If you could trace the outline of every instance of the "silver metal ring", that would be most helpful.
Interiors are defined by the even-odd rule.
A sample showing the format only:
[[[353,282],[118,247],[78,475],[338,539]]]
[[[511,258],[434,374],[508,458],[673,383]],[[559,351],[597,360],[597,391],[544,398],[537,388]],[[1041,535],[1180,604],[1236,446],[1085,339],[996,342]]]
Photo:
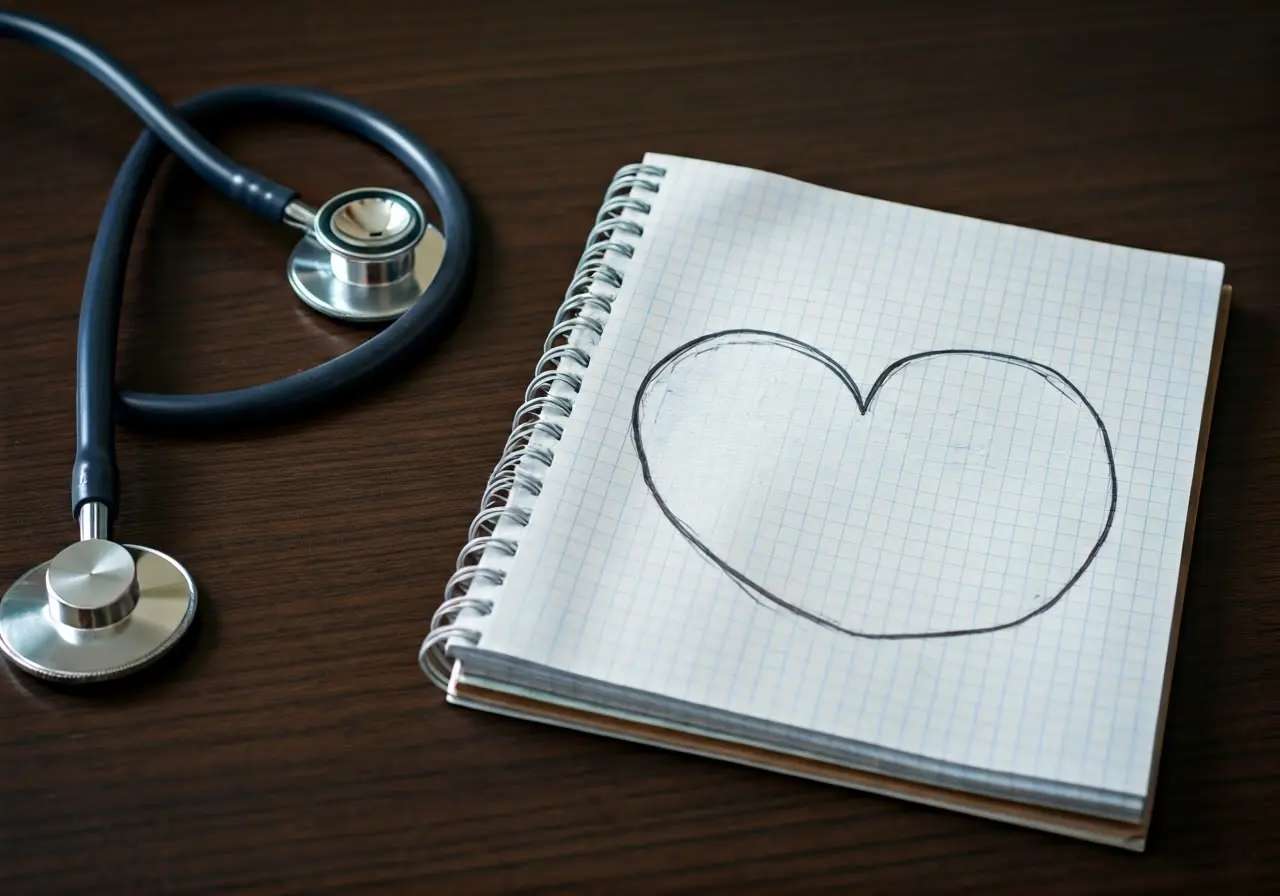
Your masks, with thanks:
[[[487,615],[493,611],[493,601],[483,598],[476,598],[465,594],[442,602],[433,615],[430,626],[433,629],[445,624],[453,624],[460,613],[467,610],[471,610],[482,616]]]
[[[588,240],[589,244],[594,243],[603,238],[609,238],[619,231],[638,238],[642,237],[644,233],[643,226],[632,220],[621,218],[609,218],[598,222],[590,232]]]
[[[419,651],[419,665],[431,681],[443,690],[448,690],[453,668],[448,656],[447,642],[458,636],[476,645],[479,641],[479,633],[463,625],[448,625],[433,629],[424,640]]]
[[[612,302],[610,298],[593,293],[585,293],[576,296],[569,300],[561,306],[557,316],[556,324],[557,326],[574,317],[584,314],[586,310],[590,308],[606,315],[612,312]]]
[[[639,187],[655,194],[660,190],[659,180],[666,175],[666,169],[658,166],[638,164],[626,166],[616,173],[606,194],[607,197]]]
[[[535,369],[535,374],[540,373],[550,365],[558,367],[563,358],[568,358],[579,366],[585,368],[589,367],[591,357],[585,351],[576,346],[560,345],[543,354]]]
[[[582,329],[588,330],[598,338],[603,335],[604,325],[598,319],[582,316],[574,316],[551,327],[544,342],[544,351],[549,350],[559,338],[571,338],[575,330]]]
[[[621,288],[623,281],[621,272],[616,268],[598,259],[593,258],[581,264],[575,279],[571,284],[568,292],[570,297],[576,293],[582,284],[588,286],[601,283],[614,289]],[[604,253],[609,251],[619,252],[619,246],[626,245],[608,241],[596,245],[590,252],[599,252]]]
[[[576,278],[589,278],[593,285],[603,283],[616,289],[622,286],[622,274],[616,269],[603,261],[610,252],[621,255],[628,261],[634,256],[634,247],[607,239],[586,248],[580,258]],[[624,252],[618,248],[623,245],[627,245],[631,252]],[[572,293],[579,280],[575,280],[568,291]],[[597,277],[596,271],[607,269],[607,273]]]
[[[531,518],[529,511],[524,508],[503,505],[485,508],[474,517],[468,531],[468,541],[496,531],[497,524],[504,517],[508,517],[519,527],[527,526]]]
[[[642,189],[655,194],[659,192],[660,186],[657,181],[652,180],[642,177],[630,177],[619,179],[614,186],[606,195],[607,199],[626,194],[637,188]]]
[[[512,429],[523,422],[526,415],[536,412],[541,413],[549,408],[554,408],[567,417],[571,415],[573,407],[572,402],[562,396],[548,395],[542,395],[523,403],[518,409],[513,419]]]
[[[521,488],[528,492],[535,497],[540,496],[543,484],[540,479],[535,478],[522,469],[515,469],[514,475],[516,488]]]
[[[620,255],[629,260],[634,257],[635,249],[634,245],[610,240],[605,240],[585,249],[583,255],[579,261],[578,276],[589,275],[591,271],[591,266],[599,261],[594,254],[599,252],[599,258],[603,258],[607,253],[612,252]],[[621,287],[621,274],[614,272],[618,282],[611,284],[617,287]]]
[[[542,394],[546,394],[557,383],[562,383],[574,392],[580,391],[583,382],[579,375],[570,371],[554,369],[544,371],[536,375],[525,390],[525,401],[530,401]],[[554,424],[557,431],[547,433],[557,439],[561,437],[562,429],[558,424]]]
[[[666,169],[662,167],[643,162],[626,164],[615,173],[613,183],[625,178],[640,175],[646,175],[657,178],[665,177]]]
[[[513,429],[503,450],[502,457],[519,448],[530,443],[535,434],[541,432],[551,439],[559,441],[563,434],[563,427],[558,424],[539,419],[534,419],[525,422]],[[502,468],[502,459],[495,468],[495,471]]]
[[[486,510],[492,507],[500,509],[507,505],[513,495],[516,484],[514,474],[505,476],[492,476],[487,484],[481,500],[481,508]],[[502,504],[498,505],[493,504],[494,500],[502,498]]]
[[[546,467],[550,467],[554,461],[554,451],[545,446],[530,444],[526,444],[511,451],[509,460],[515,461],[517,465],[521,463],[527,458],[537,462]]]
[[[649,214],[653,206],[649,203],[629,195],[621,195],[609,199],[601,207],[602,214],[611,215],[619,215],[626,210],[634,211],[640,214]]]
[[[553,321],[553,325],[558,325],[572,316],[585,313],[588,307],[593,308],[606,316],[611,313],[614,299],[619,284],[615,289],[615,295],[603,294],[586,289],[572,293],[561,305]]]
[[[519,543],[511,539],[488,536],[483,536],[471,540],[462,548],[457,557],[455,565],[459,568],[470,564],[469,555],[478,551],[482,553],[490,547],[496,548],[509,556],[514,556]]]
[[[620,168],[609,184],[571,282],[553,320],[531,381],[513,418],[509,437],[484,489],[479,510],[468,529],[468,539],[455,561],[455,571],[445,584],[443,601],[433,614],[430,631],[420,647],[419,662],[425,674],[440,688],[447,690],[454,670],[448,647],[456,638],[477,646],[482,638],[479,630],[456,620],[467,610],[486,617],[495,609],[493,599],[468,595],[472,584],[479,578],[501,587],[507,574],[499,568],[468,563],[474,554],[492,548],[512,557],[520,550],[517,538],[493,535],[504,519],[523,529],[532,519],[530,508],[515,503],[519,490],[538,497],[543,482],[527,469],[526,459],[550,468],[556,451],[544,442],[533,442],[538,435],[557,443],[564,435],[564,425],[556,419],[572,415],[573,399],[554,392],[557,383],[577,394],[583,383],[579,370],[589,368],[591,336],[603,336],[605,319],[612,313],[614,298],[609,292],[623,287],[624,274],[608,255],[631,259],[636,248],[625,239],[643,237],[644,227],[623,213],[650,214],[653,204],[631,194],[638,189],[657,194],[666,169],[641,163]],[[578,330],[589,335],[584,344],[569,344]]]
[[[500,476],[509,470],[514,474],[523,473],[531,478],[533,475],[519,469],[527,457],[547,467],[553,463],[554,453],[548,448],[536,445],[525,444],[504,454],[492,475]]]
[[[495,498],[505,495],[505,501],[510,501],[514,496],[515,489],[523,489],[536,497],[541,493],[541,482],[519,469],[512,471],[504,471],[494,475],[486,489],[482,498],[482,507],[487,508]]]
[[[527,445],[521,450],[522,456],[530,458],[540,463],[546,467],[550,467],[554,461],[554,452],[548,448],[542,446],[532,445]]]
[[[529,482],[532,478],[528,473],[520,469],[520,465],[525,455],[524,448],[504,455],[497,466],[491,474],[499,480],[505,479],[508,474],[512,477],[514,487],[518,486],[527,488]],[[526,478],[522,480],[517,478],[522,472]]]
[[[522,458],[528,455],[545,466],[550,466],[560,436],[554,434],[554,430],[562,429],[539,419],[527,421],[511,432],[498,463],[492,473],[499,476],[511,458]],[[535,441],[534,436],[539,434],[545,435],[546,439]]]
[[[464,584],[468,584],[476,578],[483,578],[496,585],[501,585],[506,577],[504,571],[475,565],[462,567],[456,570],[446,583],[444,591],[446,600],[456,596],[455,592],[457,588]]]

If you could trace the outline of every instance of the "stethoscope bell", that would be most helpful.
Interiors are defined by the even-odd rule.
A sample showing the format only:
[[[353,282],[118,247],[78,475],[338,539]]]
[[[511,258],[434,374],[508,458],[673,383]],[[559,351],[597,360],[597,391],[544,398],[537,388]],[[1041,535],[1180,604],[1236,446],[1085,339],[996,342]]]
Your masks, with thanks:
[[[51,560],[24,573],[0,600],[0,649],[15,665],[36,676],[57,681],[81,683],[116,678],[148,666],[171,649],[189,628],[197,606],[196,588],[189,574],[173,559],[153,549],[91,538],[71,544]]]
[[[294,222],[308,230],[289,258],[288,279],[302,301],[322,314],[345,321],[368,323],[391,321],[409,309],[425,293],[444,259],[445,246],[444,234],[430,225],[418,203],[401,192],[380,188],[361,188],[336,195],[312,214],[296,202],[290,210]]]

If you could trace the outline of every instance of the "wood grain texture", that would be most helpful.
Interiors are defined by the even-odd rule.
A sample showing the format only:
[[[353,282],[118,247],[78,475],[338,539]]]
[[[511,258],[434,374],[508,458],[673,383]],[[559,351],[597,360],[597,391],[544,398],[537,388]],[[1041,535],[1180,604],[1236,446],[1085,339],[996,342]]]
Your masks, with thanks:
[[[208,440],[126,430],[119,434],[123,511],[118,533],[183,558],[203,587],[203,617],[190,647],[148,679],[78,697],[0,670],[0,892],[428,887],[463,891],[612,884],[645,889],[727,886],[1057,890],[1242,889],[1274,877],[1280,834],[1280,660],[1280,138],[1280,19],[1275,3],[881,3],[791,2],[441,4],[388,0],[367,16],[354,3],[214,1],[20,3],[63,22],[109,48],[172,101],[232,82],[299,82],[341,91],[386,111],[428,139],[469,188],[480,224],[480,270],[470,310],[437,351],[386,389],[302,424]],[[1151,839],[1143,857],[759,772],[451,708],[420,674],[414,658],[610,175],[651,148],[759,167],[850,191],[1023,225],[1225,261],[1234,292]],[[73,537],[67,494],[73,446],[74,340],[82,277],[103,199],[139,125],[94,82],[63,62],[9,43],[0,52],[0,420],[0,572],[6,582]],[[262,382],[319,362],[365,337],[308,314],[281,280],[292,233],[252,219],[177,171],[162,180],[135,245],[123,323],[120,384],[164,390],[211,390]],[[219,134],[220,145],[315,200],[356,184],[412,185],[393,163],[349,139],[287,123],[258,123]]]

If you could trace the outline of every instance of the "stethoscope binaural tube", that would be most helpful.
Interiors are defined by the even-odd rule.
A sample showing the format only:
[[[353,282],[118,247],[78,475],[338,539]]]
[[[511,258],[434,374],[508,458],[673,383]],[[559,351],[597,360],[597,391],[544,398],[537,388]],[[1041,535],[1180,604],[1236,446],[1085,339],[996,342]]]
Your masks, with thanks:
[[[472,214],[462,189],[440,157],[400,125],[363,104],[318,90],[292,86],[254,85],[215,90],[171,107],[130,72],[97,47],[39,18],[0,11],[0,34],[51,51],[83,69],[123,100],[147,125],[120,168],[102,215],[88,265],[79,321],[77,365],[77,445],[71,486],[72,512],[80,527],[84,550],[71,546],[48,563],[29,571],[0,602],[0,648],[30,672],[64,680],[90,680],[122,674],[154,658],[120,635],[118,651],[135,654],[109,668],[97,668],[88,648],[83,662],[68,645],[97,643],[81,632],[52,651],[51,669],[16,653],[3,636],[34,624],[34,590],[47,588],[49,608],[41,617],[111,619],[119,607],[136,605],[171,620],[173,641],[190,621],[158,598],[147,603],[148,588],[165,597],[188,586],[194,610],[194,583],[177,562],[152,549],[133,547],[135,580],[130,586],[121,570],[133,563],[109,541],[110,527],[118,513],[118,480],[113,431],[116,419],[166,427],[219,428],[279,419],[317,409],[418,357],[452,320],[468,293],[475,255]],[[132,241],[150,186],[170,152],[216,189],[260,216],[308,232],[317,214],[299,200],[295,191],[232,161],[196,130],[260,111],[328,125],[364,139],[398,160],[428,191],[440,216],[444,250],[421,293],[384,328],[359,346],[320,365],[276,381],[240,389],[201,394],[166,394],[117,389],[115,374],[120,309]],[[111,565],[117,571],[102,594],[87,595],[64,584],[78,579],[77,564]],[[12,595],[19,609],[16,623],[4,614],[4,604]],[[57,635],[52,627],[35,633],[47,641]],[[62,599],[56,602],[54,579],[60,575]],[[100,601],[90,612],[76,602]],[[171,644],[153,644],[156,656]]]

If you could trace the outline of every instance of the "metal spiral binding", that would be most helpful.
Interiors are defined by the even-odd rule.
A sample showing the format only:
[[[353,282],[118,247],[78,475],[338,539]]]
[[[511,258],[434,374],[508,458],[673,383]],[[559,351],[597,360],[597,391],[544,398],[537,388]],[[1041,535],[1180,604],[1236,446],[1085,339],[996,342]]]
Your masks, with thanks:
[[[510,436],[483,492],[480,509],[468,529],[468,539],[457,558],[455,571],[445,584],[443,601],[432,616],[430,631],[419,649],[419,665],[434,684],[447,691],[452,671],[451,645],[459,641],[475,645],[482,637],[473,620],[492,613],[496,589],[506,578],[501,562],[514,556],[519,548],[518,531],[529,524],[532,508],[515,503],[519,495],[531,501],[540,495],[544,473],[554,461],[554,448],[565,432],[556,418],[569,417],[582,382],[582,373],[590,364],[591,350],[602,335],[617,292],[624,280],[617,259],[630,260],[635,254],[634,240],[643,236],[644,226],[634,218],[651,212],[651,204],[635,194],[641,191],[657,195],[665,169],[641,163],[620,168],[610,183],[570,285],[548,332],[540,359],[513,421]]]

